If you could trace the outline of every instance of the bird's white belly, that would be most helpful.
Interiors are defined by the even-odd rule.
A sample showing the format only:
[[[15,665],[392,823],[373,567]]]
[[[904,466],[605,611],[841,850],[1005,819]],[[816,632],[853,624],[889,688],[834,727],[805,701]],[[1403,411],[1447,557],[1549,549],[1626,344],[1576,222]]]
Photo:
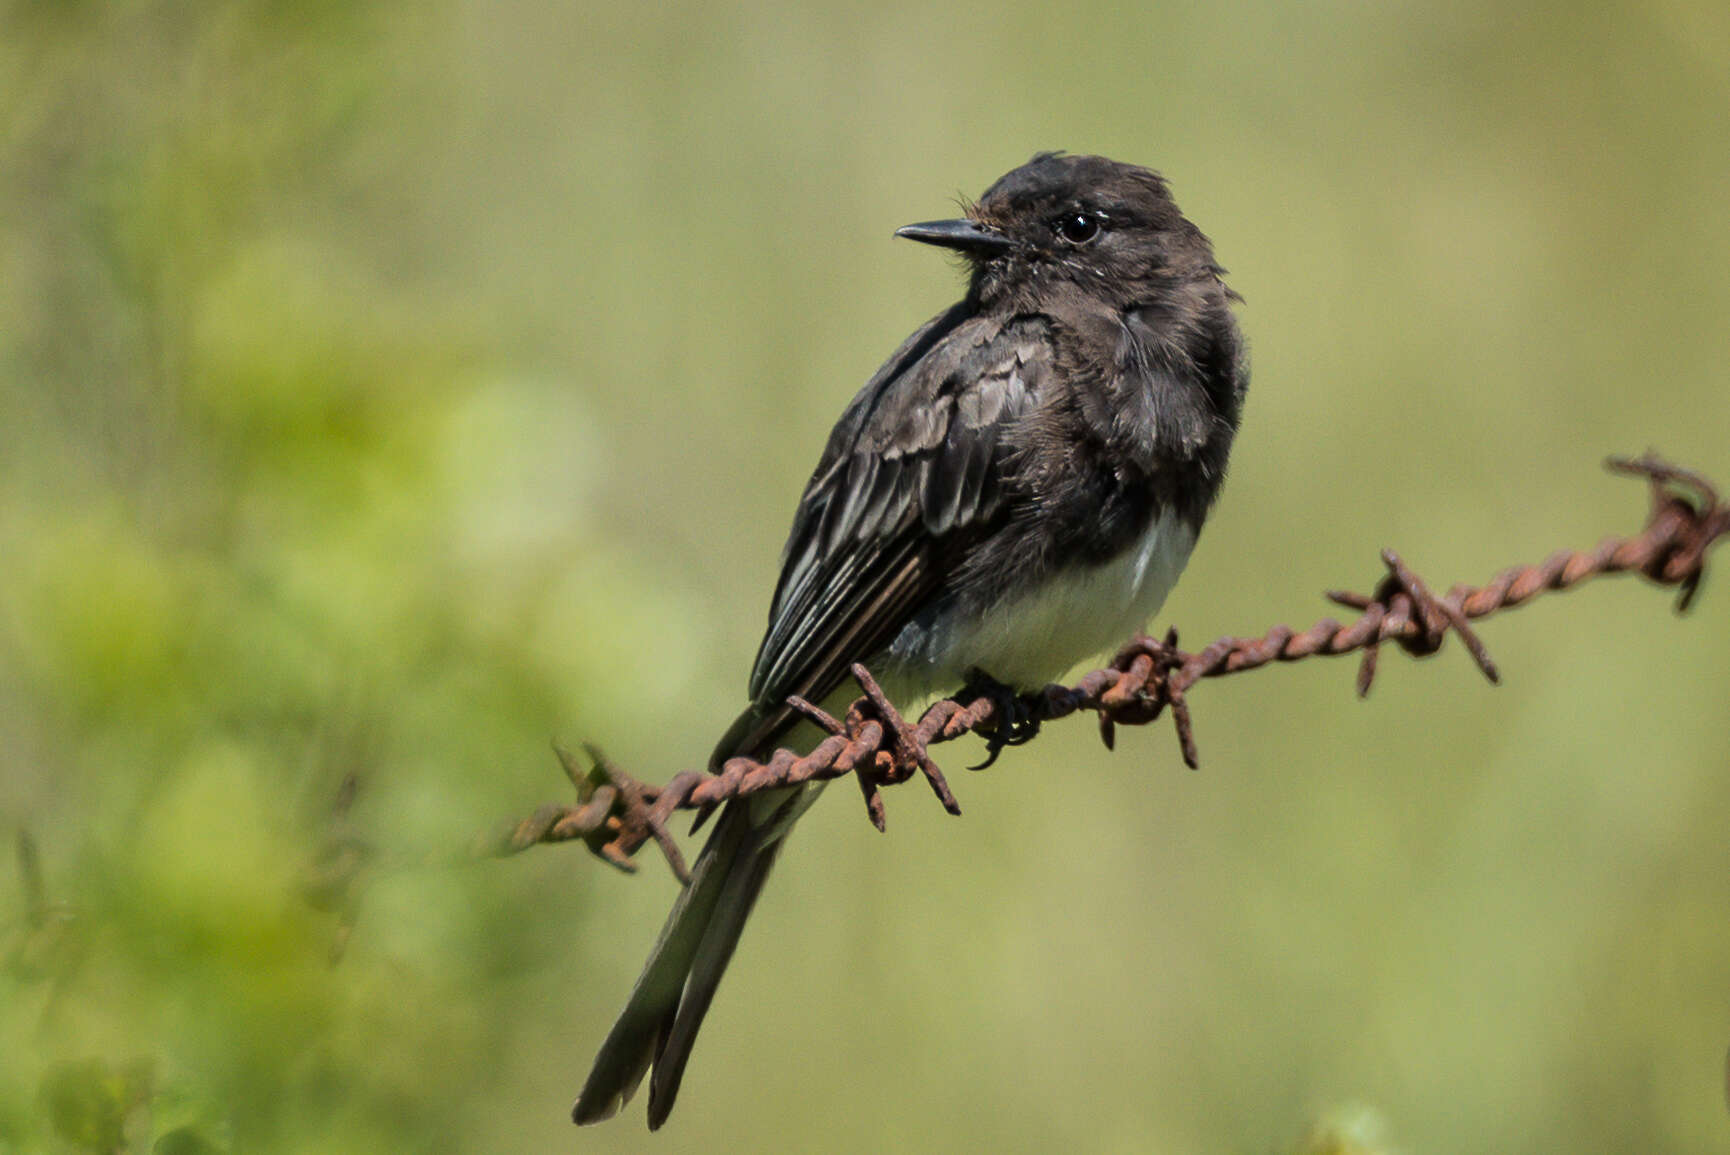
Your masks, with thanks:
[[[1068,571],[1031,592],[1009,599],[971,621],[951,621],[940,624],[929,650],[931,684],[960,680],[975,668],[1014,688],[1036,688],[1054,679],[1079,662],[1113,648],[1145,628],[1164,601],[1184,567],[1196,542],[1196,533],[1178,514],[1168,511],[1156,518],[1133,548],[1101,566]]]

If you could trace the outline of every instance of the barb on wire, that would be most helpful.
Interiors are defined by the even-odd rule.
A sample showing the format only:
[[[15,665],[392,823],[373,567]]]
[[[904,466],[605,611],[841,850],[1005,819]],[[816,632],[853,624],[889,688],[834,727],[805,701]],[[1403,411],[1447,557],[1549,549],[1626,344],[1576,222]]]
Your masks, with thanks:
[[[554,748],[578,793],[575,805],[548,804],[495,840],[488,852],[512,855],[537,844],[581,840],[596,854],[625,871],[635,870],[634,854],[652,839],[682,882],[690,877],[668,824],[678,810],[706,811],[725,801],[766,790],[853,775],[861,787],[870,821],[880,830],[886,827],[881,788],[921,774],[949,813],[961,812],[928,747],[975,731],[987,736],[988,766],[1002,746],[1027,741],[1041,724],[1085,709],[1096,713],[1104,745],[1112,748],[1116,726],[1150,724],[1170,709],[1185,765],[1200,765],[1186,694],[1201,680],[1307,658],[1362,652],[1356,684],[1360,697],[1370,692],[1383,643],[1393,643],[1415,658],[1435,654],[1450,634],[1457,636],[1480,671],[1494,684],[1501,676],[1471,622],[1598,576],[1630,572],[1679,591],[1675,610],[1686,612],[1700,586],[1707,552],[1730,531],[1730,511],[1708,479],[1649,454],[1639,458],[1610,458],[1610,471],[1648,480],[1652,503],[1645,528],[1631,537],[1610,537],[1590,551],[1559,550],[1537,565],[1509,567],[1481,586],[1456,585],[1439,597],[1392,549],[1380,555],[1387,573],[1369,595],[1331,591],[1328,599],[1359,614],[1350,624],[1327,617],[1301,632],[1280,625],[1257,637],[1223,637],[1194,654],[1179,649],[1175,630],[1158,639],[1141,635],[1124,646],[1109,665],[1068,686],[1051,685],[1019,699],[996,686],[973,688],[931,704],[915,724],[902,718],[863,665],[852,668],[863,693],[840,720],[802,699],[789,703],[829,734],[807,755],[779,748],[764,762],[735,756],[713,774],[682,772],[662,787],[637,781],[590,746],[588,769],[563,749]]]

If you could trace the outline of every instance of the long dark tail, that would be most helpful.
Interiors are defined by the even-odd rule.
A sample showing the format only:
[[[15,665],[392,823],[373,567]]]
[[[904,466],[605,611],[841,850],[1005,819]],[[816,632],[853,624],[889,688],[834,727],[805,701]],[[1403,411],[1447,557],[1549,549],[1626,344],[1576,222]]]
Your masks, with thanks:
[[[678,899],[623,1012],[608,1035],[574,1107],[572,1119],[580,1125],[610,1118],[629,1100],[652,1064],[648,1114],[650,1129],[658,1128],[673,1106],[696,1034],[777,854],[781,838],[762,845],[765,831],[752,826],[749,799],[727,804],[694,867],[691,882]]]
[[[672,1109],[695,1038],[757,898],[778,855],[788,827],[809,802],[808,787],[790,789],[783,797],[740,798],[725,805],[708,840],[693,866],[691,882],[681,892],[624,1009],[603,1044],[572,1111],[574,1122],[585,1125],[612,1117],[627,1103],[652,1065],[647,1119],[651,1130],[660,1127]],[[716,752],[753,747],[769,736],[749,733],[748,713]]]

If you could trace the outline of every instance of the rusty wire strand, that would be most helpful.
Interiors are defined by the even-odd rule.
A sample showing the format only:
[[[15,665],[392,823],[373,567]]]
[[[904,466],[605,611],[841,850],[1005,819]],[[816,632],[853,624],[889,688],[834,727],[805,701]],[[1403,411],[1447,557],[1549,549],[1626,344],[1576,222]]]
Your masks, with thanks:
[[[1637,459],[1611,458],[1605,464],[1613,472],[1648,479],[1653,504],[1645,527],[1633,537],[1608,538],[1589,551],[1559,550],[1537,565],[1509,567],[1478,588],[1460,583],[1438,598],[1392,549],[1381,552],[1386,575],[1369,595],[1330,591],[1329,600],[1360,613],[1350,624],[1327,617],[1301,632],[1279,625],[1258,637],[1224,637],[1192,654],[1178,648],[1175,630],[1161,639],[1139,636],[1120,649],[1109,666],[1090,672],[1072,686],[1050,685],[1013,703],[1000,694],[973,692],[938,700],[913,724],[901,716],[863,665],[851,669],[864,692],[840,719],[801,699],[790,703],[829,734],[807,755],[779,748],[764,762],[735,756],[715,775],[686,771],[659,787],[633,779],[590,746],[588,768],[564,749],[554,748],[578,795],[576,804],[547,804],[490,844],[490,854],[512,855],[537,844],[581,840],[596,854],[624,871],[635,871],[634,854],[651,840],[658,845],[676,876],[688,883],[690,874],[668,824],[678,810],[706,811],[729,799],[813,781],[856,776],[873,826],[886,828],[881,788],[922,775],[950,814],[961,812],[928,747],[978,731],[990,739],[1013,728],[1017,736],[992,742],[992,759],[1001,745],[1024,742],[1041,723],[1088,709],[1097,713],[1103,743],[1112,748],[1116,726],[1150,724],[1170,708],[1185,764],[1200,765],[1186,696],[1198,681],[1312,657],[1362,652],[1356,685],[1360,697],[1373,685],[1381,646],[1391,641],[1413,657],[1432,656],[1453,633],[1488,680],[1497,683],[1500,674],[1470,622],[1601,575],[1633,573],[1678,590],[1677,612],[1687,611],[1702,579],[1706,554],[1730,530],[1730,510],[1704,476],[1666,463],[1651,453]]]

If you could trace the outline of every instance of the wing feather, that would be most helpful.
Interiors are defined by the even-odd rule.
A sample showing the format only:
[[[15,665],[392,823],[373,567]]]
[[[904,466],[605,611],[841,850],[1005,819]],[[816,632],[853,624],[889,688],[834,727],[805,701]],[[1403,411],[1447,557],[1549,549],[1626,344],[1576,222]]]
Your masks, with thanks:
[[[1051,344],[1044,319],[1027,317],[1005,325],[956,307],[915,334],[853,400],[837,425],[800,502],[782,559],[782,572],[750,684],[755,718],[743,720],[716,751],[716,763],[772,739],[790,725],[789,694],[820,701],[841,683],[850,664],[882,651],[923,606],[944,593],[945,577],[936,560],[958,535],[987,532],[1004,511],[1009,428],[1034,408],[1050,370]]]

